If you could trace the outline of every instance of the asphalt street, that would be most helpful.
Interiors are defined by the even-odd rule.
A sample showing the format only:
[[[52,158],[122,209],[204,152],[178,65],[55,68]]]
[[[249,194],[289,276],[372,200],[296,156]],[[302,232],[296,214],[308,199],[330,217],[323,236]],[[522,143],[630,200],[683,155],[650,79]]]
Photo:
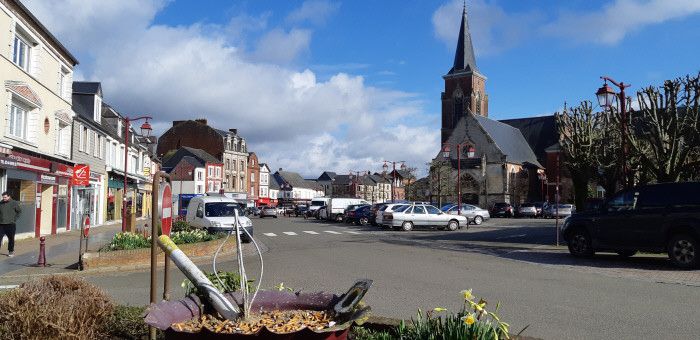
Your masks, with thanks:
[[[547,339],[581,339],[696,338],[700,331],[697,308],[700,297],[700,271],[683,272],[671,268],[662,256],[636,256],[628,260],[602,255],[590,260],[576,260],[567,255],[564,247],[553,247],[556,237],[553,221],[519,219],[507,220],[494,219],[480,226],[454,232],[433,230],[403,232],[293,218],[280,217],[276,219],[253,219],[256,237],[263,245],[264,273],[261,287],[270,288],[281,283],[296,290],[344,292],[357,278],[370,278],[375,281],[365,299],[377,315],[409,319],[418,311],[440,307],[456,310],[461,307],[460,290],[472,288],[478,297],[484,297],[492,307],[500,300],[500,313],[516,332],[529,325],[525,335]],[[148,272],[122,272],[92,275],[88,279],[107,290],[117,301],[138,305],[148,302]],[[181,297],[183,276],[174,269],[171,282],[171,297]],[[248,255],[245,262],[251,276],[258,277],[259,263],[257,257]],[[220,258],[219,269],[235,271],[233,258]],[[211,263],[204,263],[201,268],[211,271]],[[248,245],[247,254],[253,253]]]

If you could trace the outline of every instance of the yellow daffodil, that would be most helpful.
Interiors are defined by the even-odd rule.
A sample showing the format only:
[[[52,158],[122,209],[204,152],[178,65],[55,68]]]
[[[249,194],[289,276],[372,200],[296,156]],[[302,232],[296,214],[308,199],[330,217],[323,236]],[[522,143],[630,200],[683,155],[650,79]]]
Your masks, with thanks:
[[[440,307],[437,307],[432,310],[435,312],[444,312],[448,310],[448,309]]]
[[[486,303],[482,303],[484,302],[476,304],[478,303],[473,304],[473,308],[477,311],[481,312],[485,309],[482,309],[485,307]]]
[[[469,290],[463,290],[460,292],[464,298],[464,299],[469,301],[473,299],[474,299],[474,295],[472,293],[472,289],[467,289]]]
[[[473,314],[469,314],[461,318],[463,322],[467,324],[468,325],[472,325],[476,320]]]

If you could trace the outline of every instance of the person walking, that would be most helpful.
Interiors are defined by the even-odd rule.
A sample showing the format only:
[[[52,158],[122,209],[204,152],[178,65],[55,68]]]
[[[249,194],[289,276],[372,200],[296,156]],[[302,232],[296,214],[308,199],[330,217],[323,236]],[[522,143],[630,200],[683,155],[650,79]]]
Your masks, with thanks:
[[[8,192],[3,192],[0,202],[0,247],[6,234],[8,238],[8,257],[14,257],[14,247],[16,228],[16,222],[21,212],[21,207],[17,201],[12,200]]]

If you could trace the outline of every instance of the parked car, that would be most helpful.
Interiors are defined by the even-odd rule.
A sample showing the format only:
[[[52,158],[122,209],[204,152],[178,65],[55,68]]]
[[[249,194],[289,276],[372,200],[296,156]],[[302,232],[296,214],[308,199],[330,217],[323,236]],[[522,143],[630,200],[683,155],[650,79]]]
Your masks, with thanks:
[[[344,211],[343,213],[344,217],[343,221],[346,223],[354,223],[354,220],[352,220],[348,217],[351,215],[351,212],[354,216],[354,211],[359,208],[365,207],[369,207],[371,205],[365,204],[352,204],[354,205],[349,205]]]
[[[371,214],[371,210],[372,206],[368,205],[363,205],[351,211],[349,211],[347,217],[346,215],[346,220],[350,223],[358,224],[364,226],[370,223]]]
[[[390,221],[392,227],[406,231],[410,231],[417,227],[435,227],[439,229],[446,229],[453,231],[463,227],[468,227],[468,220],[465,216],[448,214],[431,205],[417,204],[408,207],[400,211],[395,211],[391,213],[386,213],[384,216],[385,221]]]
[[[512,205],[508,203],[502,202],[498,202],[500,203],[495,203],[492,209],[491,214],[492,216],[497,217],[513,217],[514,213]]]
[[[448,204],[444,204],[440,209],[441,211],[445,212],[449,210],[451,208],[456,206],[458,204],[452,203],[446,203]]]
[[[384,206],[388,204],[386,203],[376,203],[371,206],[370,211],[369,221],[371,225],[376,226],[376,219],[378,211]]]
[[[257,207],[250,207],[246,209],[247,215],[252,216],[257,216],[261,213],[259,212],[262,210]]]
[[[382,207],[378,209],[377,214],[375,218],[375,224],[381,228],[386,226],[391,227],[390,221],[385,221],[384,216],[385,214],[389,214],[396,211],[400,211],[409,207],[410,207],[410,204],[401,203],[397,204],[393,203],[391,204],[387,204]]]
[[[576,210],[574,205],[570,204],[558,204],[558,209],[556,204],[550,204],[545,209],[543,214],[545,218],[554,218],[558,216],[560,218],[565,218],[572,215]]]
[[[279,215],[283,215],[285,211],[285,207],[281,206],[277,206],[276,209],[276,213]]]
[[[235,200],[222,196],[199,196],[191,199],[187,210],[186,221],[193,227],[206,230],[210,233],[223,232],[228,232],[235,230],[236,216],[235,216],[237,210],[238,214],[238,219],[239,227],[243,228],[248,232],[247,234],[241,230],[241,238],[243,242],[250,242],[251,238],[247,235],[253,236],[253,225],[251,220],[243,214],[243,210]]]
[[[297,205],[294,210],[294,214],[296,217],[303,216],[305,215],[309,208],[305,205]]]
[[[324,197],[317,197],[319,198],[314,198],[312,199],[307,212],[308,216],[311,217],[311,216],[316,217],[318,209],[322,207],[327,205],[330,200],[330,198]]]
[[[459,214],[468,218],[470,222],[476,225],[479,225],[483,223],[483,221],[490,219],[490,213],[486,210],[474,205],[466,204],[462,204],[459,210]],[[445,212],[456,216],[458,212],[457,205],[453,205]]]
[[[366,205],[370,203],[362,199],[352,198],[331,198],[327,206],[325,218],[331,220],[339,222],[343,222],[344,220],[346,209],[351,205]]]
[[[268,206],[262,208],[260,213],[259,216],[260,218],[271,217],[277,218],[278,213],[277,212],[277,208]]]
[[[591,256],[596,252],[614,252],[625,257],[631,256],[640,251],[652,253],[667,253],[672,263],[677,267],[687,269],[700,267],[700,182],[686,182],[684,183],[667,183],[641,186],[617,193],[597,210],[587,211],[575,214],[565,220],[561,232],[568,245],[571,254],[578,257]]]
[[[537,214],[536,216],[538,217],[542,217],[543,215],[543,210],[546,204],[545,202],[534,202],[533,204],[535,207]]]
[[[525,217],[529,217],[533,218],[537,216],[538,215],[537,210],[537,209],[533,203],[522,203],[518,208],[517,212],[518,216]]]

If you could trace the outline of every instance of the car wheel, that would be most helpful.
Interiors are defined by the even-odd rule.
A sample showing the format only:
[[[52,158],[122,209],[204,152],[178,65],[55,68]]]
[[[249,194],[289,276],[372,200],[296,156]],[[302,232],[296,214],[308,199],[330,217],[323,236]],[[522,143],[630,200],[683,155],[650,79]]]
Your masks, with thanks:
[[[278,216],[273,216],[274,218],[278,218]]]
[[[569,251],[573,256],[578,257],[588,257],[593,255],[594,253],[590,236],[589,236],[588,232],[581,228],[577,228],[572,231],[568,239],[568,247]]]
[[[340,215],[337,215],[335,220],[337,221],[335,222],[343,222],[344,220],[344,216],[342,214],[338,214]]]
[[[697,268],[700,264],[698,258],[698,251],[699,251],[697,239],[687,234],[678,234],[671,237],[668,246],[668,254],[670,259],[674,266],[685,269]]]
[[[480,225],[483,221],[483,217],[482,217],[478,215],[474,217],[473,222],[476,225]]]
[[[411,231],[413,228],[413,223],[409,221],[406,221],[402,223],[401,229],[404,231]]]
[[[361,217],[359,221],[359,224],[363,226],[365,226],[369,223],[369,219],[366,217]]]
[[[447,229],[450,231],[455,231],[459,228],[459,224],[456,220],[452,220],[448,222]]]
[[[616,253],[620,256],[624,258],[627,258],[632,256],[636,254],[638,252],[635,250],[617,250]]]

